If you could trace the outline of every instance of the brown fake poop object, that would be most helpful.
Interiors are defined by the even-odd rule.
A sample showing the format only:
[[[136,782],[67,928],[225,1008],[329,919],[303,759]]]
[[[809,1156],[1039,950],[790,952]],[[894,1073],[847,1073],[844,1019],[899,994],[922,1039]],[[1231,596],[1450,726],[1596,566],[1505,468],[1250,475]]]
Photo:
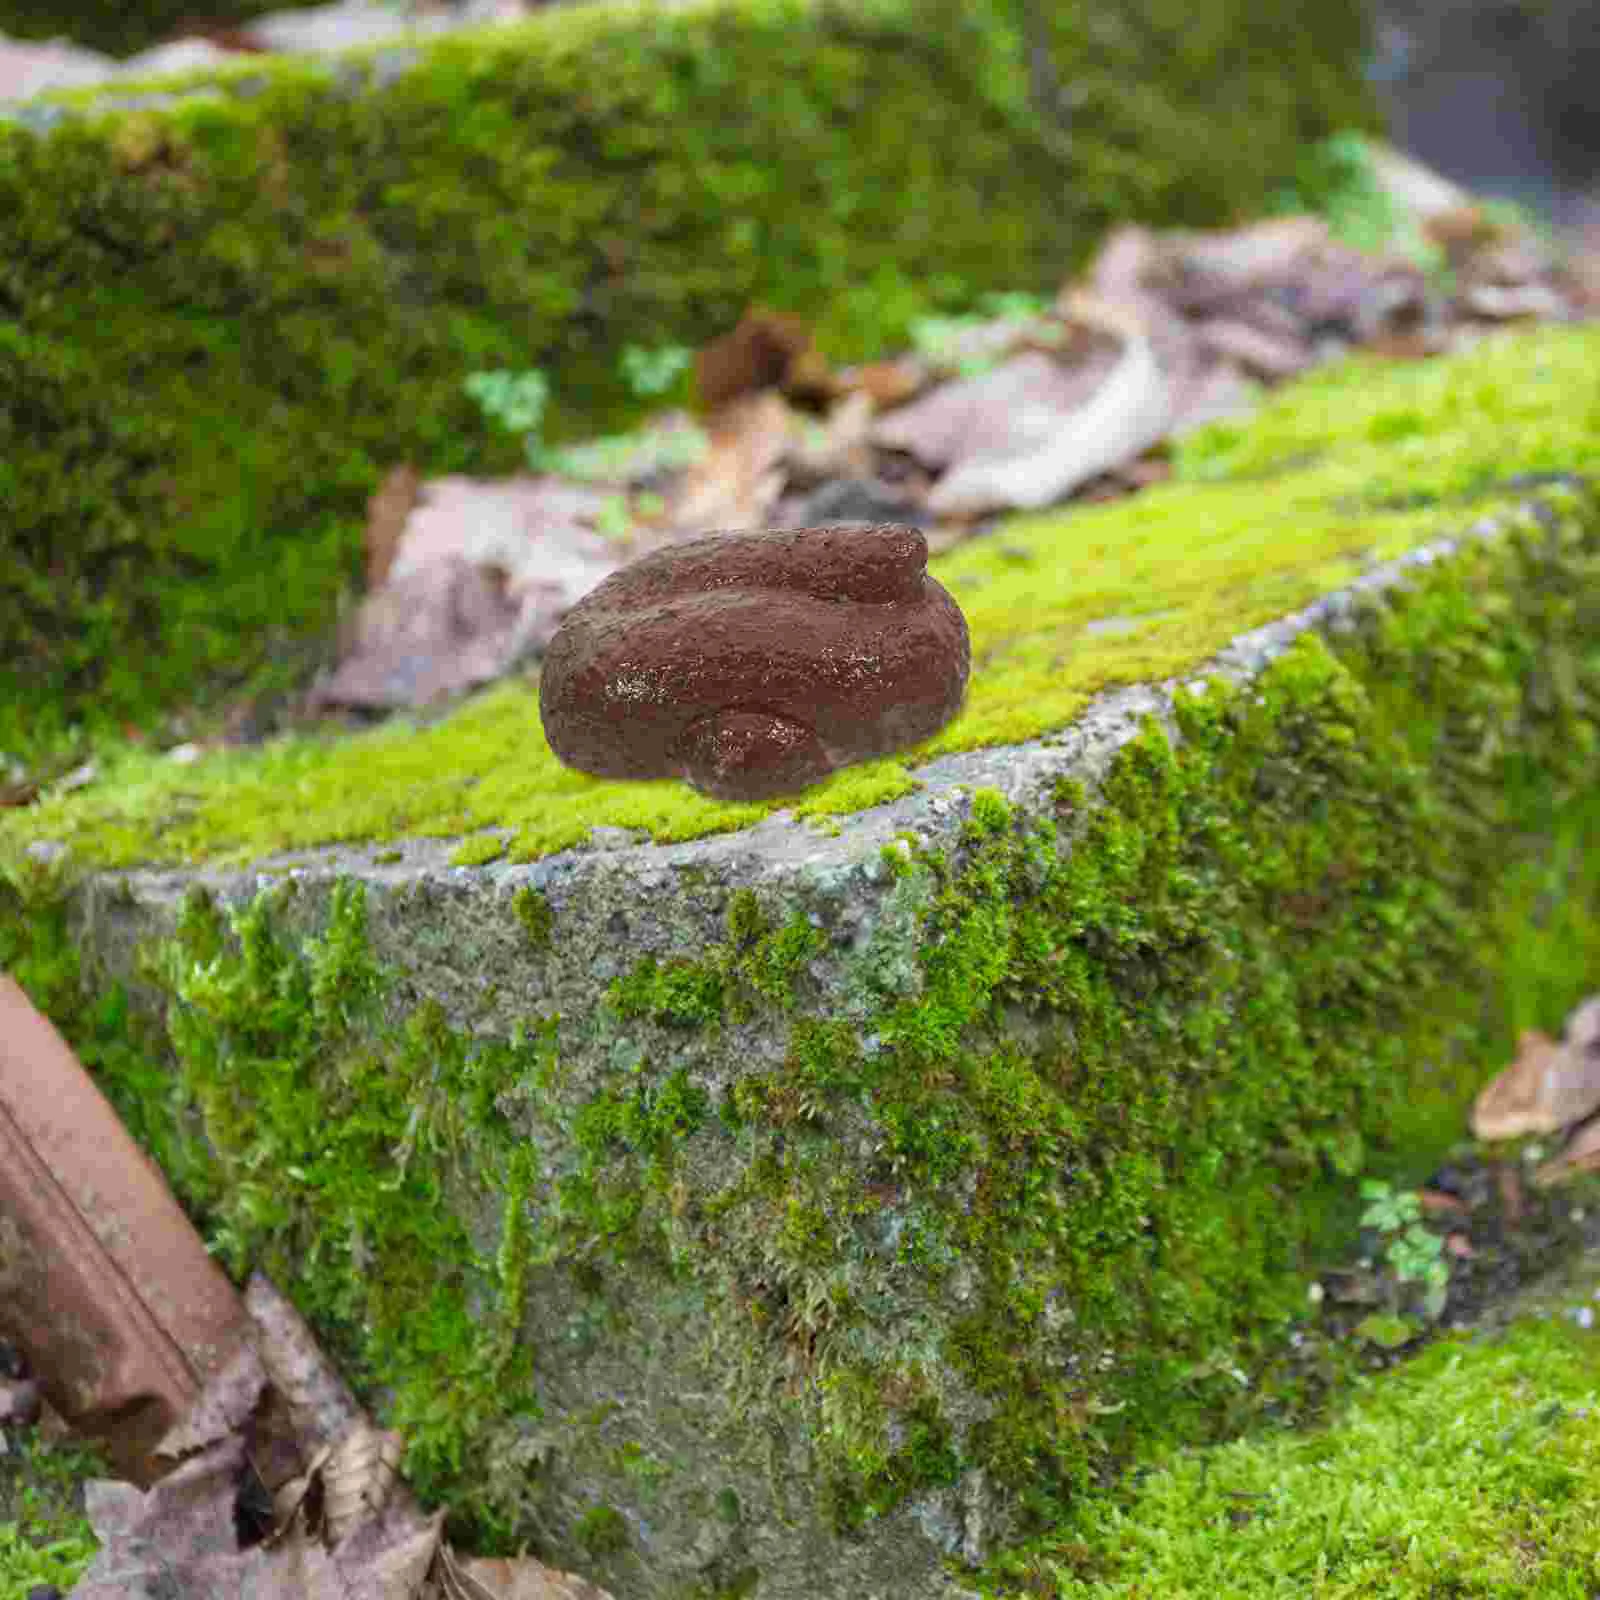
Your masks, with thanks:
[[[905,749],[931,736],[959,711],[970,670],[970,644],[965,620],[950,593],[926,573],[927,545],[921,531],[901,525],[845,524],[812,528],[709,535],[647,555],[601,583],[565,617],[544,658],[540,691],[541,716],[549,745],[562,763],[595,776],[628,779],[684,778],[696,789],[722,801],[757,801],[800,789],[838,768]]]

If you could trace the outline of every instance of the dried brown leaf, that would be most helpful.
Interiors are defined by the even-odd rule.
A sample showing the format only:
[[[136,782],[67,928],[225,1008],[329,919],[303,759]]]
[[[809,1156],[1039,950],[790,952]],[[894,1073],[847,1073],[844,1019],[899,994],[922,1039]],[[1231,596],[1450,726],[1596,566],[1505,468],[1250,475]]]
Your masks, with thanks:
[[[793,419],[782,397],[766,392],[727,406],[710,429],[710,448],[687,472],[669,501],[663,521],[683,534],[762,527],[781,494],[784,480],[781,467],[790,446]]]
[[[1302,277],[1309,263],[1327,246],[1331,236],[1327,222],[1318,217],[1299,215],[1267,220],[1231,230],[1197,234],[1180,233],[1157,236],[1152,245],[1153,258],[1141,274],[1147,286],[1161,289],[1177,308],[1186,313],[1204,313],[1266,288],[1288,284]]]
[[[1208,354],[1232,361],[1263,379],[1281,381],[1298,374],[1314,363],[1314,353],[1305,338],[1271,333],[1237,317],[1210,317],[1195,324],[1196,336]]]
[[[1579,1126],[1557,1154],[1535,1170],[1533,1181],[1536,1187],[1545,1188],[1562,1183],[1581,1173],[1600,1171],[1600,1117],[1595,1117]]]
[[[1474,1102],[1470,1121],[1473,1134],[1480,1139],[1497,1140],[1553,1131],[1560,1125],[1552,1121],[1545,1099],[1545,1080],[1560,1058],[1560,1044],[1538,1029],[1520,1032],[1515,1059],[1482,1090]]]
[[[327,1359],[300,1314],[262,1272],[257,1272],[251,1276],[245,1295],[246,1307],[258,1331],[258,1347],[267,1375],[289,1404],[303,1449],[308,1455],[344,1436],[363,1415],[352,1394]]]
[[[759,307],[748,310],[734,329],[702,348],[695,357],[696,388],[702,406],[712,414],[735,402],[776,388],[796,396],[823,398],[833,391],[825,360],[815,348],[810,328],[802,317]]]
[[[365,533],[366,585],[369,592],[380,588],[386,580],[397,553],[406,524],[417,504],[421,490],[421,476],[411,463],[404,463],[391,469],[369,501]]]
[[[1174,386],[1162,368],[1137,316],[1084,295],[1074,299],[1071,312],[1081,324],[1122,339],[1123,353],[1090,397],[1070,412],[1042,418],[1037,441],[1003,454],[962,459],[935,485],[928,498],[929,509],[940,516],[973,516],[1004,508],[1037,508],[1052,504],[1094,478],[1141,455],[1164,437],[1173,415]]]
[[[842,371],[838,376],[838,387],[846,394],[864,393],[871,401],[874,409],[880,411],[904,404],[913,398],[927,385],[930,376],[925,365],[910,356],[868,363]]]
[[[243,1340],[228,1362],[207,1384],[181,1420],[161,1440],[156,1449],[157,1455],[175,1459],[185,1457],[242,1429],[253,1414],[268,1378],[253,1340]]]
[[[396,1432],[380,1430],[363,1418],[338,1443],[321,1467],[324,1486],[324,1521],[328,1543],[337,1547],[356,1524],[381,1511],[395,1491],[398,1471],[404,1452],[403,1438]]]
[[[1006,459],[1040,447],[1060,424],[1091,398],[1115,364],[1115,351],[1108,349],[1074,370],[1041,352],[1022,352],[988,373],[943,383],[915,402],[876,419],[871,428],[871,441],[881,448],[906,452],[935,470],[953,469],[974,459]]]
[[[530,1557],[506,1558],[460,1558],[447,1545],[442,1545],[439,1566],[440,1587],[445,1600],[612,1600],[607,1592],[577,1576],[549,1568]]]
[[[1533,1029],[1520,1034],[1517,1057],[1478,1096],[1471,1115],[1472,1132],[1480,1139],[1496,1140],[1556,1132],[1584,1119],[1600,1107],[1600,996],[1585,1001],[1568,1017],[1564,1039],[1559,1043]]]

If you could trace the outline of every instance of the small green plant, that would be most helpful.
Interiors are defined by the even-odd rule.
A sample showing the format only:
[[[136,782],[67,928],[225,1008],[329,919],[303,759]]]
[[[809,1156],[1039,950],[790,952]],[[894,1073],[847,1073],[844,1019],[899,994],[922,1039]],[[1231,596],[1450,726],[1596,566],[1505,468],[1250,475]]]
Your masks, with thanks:
[[[1361,251],[1397,250],[1438,278],[1447,271],[1443,252],[1429,240],[1380,180],[1367,139],[1358,132],[1342,132],[1310,145],[1298,162],[1294,178],[1271,197],[1268,210],[1278,214],[1312,212],[1324,217],[1336,239]]]
[[[675,345],[649,350],[633,345],[624,347],[620,360],[620,371],[631,392],[640,397],[652,397],[667,393],[690,365],[692,357],[688,347]]]
[[[544,372],[534,369],[519,373],[503,370],[470,373],[463,388],[489,419],[509,431],[524,433],[527,462],[531,471],[553,473],[583,482],[611,482],[646,477],[658,472],[678,470],[699,459],[710,446],[706,434],[693,424],[605,436],[580,444],[551,449],[544,441],[544,426],[552,391]],[[664,369],[659,360],[634,379],[637,393],[656,392],[638,386],[655,382]],[[635,352],[653,358],[680,355],[687,361],[687,351]],[[614,531],[626,532],[626,521],[619,526],[614,511],[608,515]]]
[[[1000,358],[999,353],[981,352],[962,353],[963,340],[975,330],[995,321],[1023,322],[1042,317],[1047,309],[1047,302],[1038,296],[1021,292],[995,292],[980,296],[976,311],[950,316],[933,315],[920,318],[911,323],[910,333],[914,348],[921,357],[934,366],[953,367],[962,376],[977,376],[993,368]],[[1052,337],[1042,326],[1038,332],[1041,338]]]
[[[462,386],[489,419],[509,431],[523,433],[530,469],[537,471],[544,465],[546,456],[543,440],[543,427],[551,390],[549,380],[541,370],[533,369],[521,373],[499,370],[471,373]]]
[[[1363,1226],[1377,1229],[1382,1239],[1382,1254],[1398,1288],[1412,1283],[1424,1287],[1423,1309],[1430,1320],[1437,1320],[1444,1310],[1449,1282],[1449,1266],[1444,1257],[1444,1242],[1423,1225],[1420,1199],[1414,1191],[1397,1191],[1384,1180],[1366,1179],[1361,1183],[1361,1195],[1366,1204],[1361,1220]]]

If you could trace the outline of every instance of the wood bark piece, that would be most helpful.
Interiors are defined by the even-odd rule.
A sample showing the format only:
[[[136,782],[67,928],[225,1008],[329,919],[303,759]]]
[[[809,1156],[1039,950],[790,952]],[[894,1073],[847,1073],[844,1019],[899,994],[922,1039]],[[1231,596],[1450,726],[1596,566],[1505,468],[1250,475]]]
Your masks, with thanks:
[[[21,1349],[52,1406],[69,1423],[103,1442],[111,1459],[137,1483],[153,1483],[170,1464],[157,1459],[154,1448],[199,1392],[202,1382],[228,1363],[248,1329],[243,1307],[155,1168],[133,1140],[65,1042],[11,978],[0,975],[0,1331]]]

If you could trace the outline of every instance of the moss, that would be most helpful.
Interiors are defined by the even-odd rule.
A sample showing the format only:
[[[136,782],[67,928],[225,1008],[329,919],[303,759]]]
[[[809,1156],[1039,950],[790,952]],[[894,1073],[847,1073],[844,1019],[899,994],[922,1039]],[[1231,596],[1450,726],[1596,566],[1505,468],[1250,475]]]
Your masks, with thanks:
[[[771,302],[815,319],[823,346],[844,359],[903,343],[914,318],[997,287],[1049,289],[1115,216],[1219,221],[1292,169],[1302,139],[1372,115],[1358,75],[1357,7],[1328,7],[1329,22],[1292,29],[1302,85],[1283,95],[1278,64],[1241,49],[1226,72],[1190,57],[1158,120],[1127,119],[1118,92],[1082,111],[1065,157],[1037,126],[1009,18],[969,8],[952,28],[932,25],[920,0],[842,6],[798,0],[650,11],[626,4],[554,9],[519,26],[428,43],[420,66],[378,91],[340,94],[327,61],[249,62],[164,114],[111,110],[98,90],[57,97],[87,114],[44,137],[0,126],[0,482],[9,510],[0,568],[10,603],[0,613],[0,748],[31,757],[183,710],[193,721],[231,699],[281,696],[316,664],[360,563],[366,502],[390,464],[410,459],[427,475],[510,470],[521,442],[488,430],[462,386],[474,369],[539,367],[555,384],[554,438],[617,427],[639,413],[616,367],[625,344],[697,344],[727,329],[750,302]],[[1157,72],[1194,26],[1188,9],[1163,0],[1142,19],[1137,50]],[[1063,78],[1116,84],[1123,65],[1098,62],[1080,30],[1061,28]],[[1247,104],[1253,85],[1252,139],[1203,173],[1217,138],[1193,138]],[[1234,6],[1219,8],[1217,42],[1254,36],[1258,23]],[[368,50],[338,70],[373,71]]]
[[[972,633],[975,667],[964,711],[938,736],[905,757],[846,770],[801,796],[796,813],[812,817],[878,802],[878,778],[892,774],[895,793],[914,785],[916,765],[937,755],[1027,739],[1067,725],[1099,690],[1188,673],[1244,629],[1264,623],[1497,503],[1490,482],[1510,493],[1520,475],[1535,471],[1594,472],[1600,462],[1600,415],[1574,402],[1600,354],[1600,331],[1547,329],[1492,339],[1464,355],[1415,367],[1358,361],[1320,372],[1275,397],[1247,435],[1215,429],[1188,445],[1188,480],[1119,503],[1013,520],[1006,541],[1030,555],[1020,566],[978,539],[932,564],[961,602]],[[0,843],[59,838],[89,864],[195,860],[243,861],[277,849],[370,838],[460,834],[491,826],[519,830],[509,855],[523,861],[582,842],[593,825],[634,828],[663,843],[749,826],[771,807],[718,805],[677,783],[606,784],[560,768],[539,734],[534,687],[502,684],[426,729],[402,721],[348,740],[287,739],[258,752],[218,754],[182,769],[137,750],[106,758],[102,784],[0,817]],[[1404,401],[1423,419],[1426,449],[1400,459],[1367,438],[1371,419]],[[1145,618],[1135,634],[1089,633],[1087,624],[1110,614]],[[1439,503],[1396,510],[1386,502],[1402,472],[1409,489]],[[1253,474],[1276,461],[1270,494]]]
[[[536,951],[548,948],[551,939],[554,917],[547,898],[542,892],[528,885],[523,885],[513,895],[513,911],[522,927],[529,947]]]
[[[486,865],[502,857],[505,852],[505,840],[495,835],[479,835],[462,842],[452,853],[450,860],[452,866],[467,867]]]
[[[645,1017],[678,1027],[694,1027],[719,1022],[726,1011],[736,1020],[746,1020],[757,997],[786,1012],[794,1007],[794,985],[809,960],[821,951],[826,942],[801,911],[793,912],[783,928],[773,931],[753,892],[745,888],[732,895],[725,915],[728,941],[707,947],[705,956],[695,959],[646,957],[628,973],[609,983],[606,999],[622,1019]]]
[[[0,1457],[0,1600],[25,1600],[38,1586],[54,1585],[66,1593],[93,1559],[98,1545],[84,1512],[83,1485],[92,1479],[109,1476],[109,1469],[97,1451],[80,1443],[46,1442],[35,1429],[7,1427],[7,1450]]]
[[[624,1549],[630,1540],[626,1519],[614,1507],[602,1505],[590,1508],[578,1520],[575,1530],[575,1537],[581,1545],[595,1555],[605,1555]]]
[[[1584,705],[1593,666],[1576,668],[1590,624],[1580,579],[1593,557],[1594,522],[1531,523],[1501,552],[1471,550],[1448,575],[1400,599],[1339,655],[1306,637],[1254,687],[1181,698],[1180,745],[1153,728],[1122,754],[1091,811],[1078,819],[1069,854],[1047,828],[1007,828],[1007,810],[993,794],[977,801],[960,856],[907,869],[923,885],[913,938],[918,981],[879,982],[871,1052],[846,1028],[800,1025],[783,1072],[735,1084],[723,1112],[749,1154],[726,1189],[673,1203],[688,1217],[701,1205],[728,1301],[753,1308],[816,1377],[816,1425],[835,1515],[847,1526],[949,1478],[942,1444],[909,1455],[889,1442],[920,1417],[924,1442],[947,1439],[942,1420],[952,1381],[986,1398],[990,1413],[955,1446],[961,1466],[981,1465],[1028,1525],[1048,1525],[1106,1465],[1128,1452],[1238,1418],[1219,1349],[1258,1361],[1300,1304],[1318,1240],[1361,1162],[1418,1164],[1451,1138],[1478,1074],[1452,1063],[1463,1005],[1479,1006],[1493,968],[1476,925],[1510,866],[1534,855],[1593,779],[1593,743],[1548,703],[1554,685]],[[998,1007],[1020,1007],[1048,1029],[1043,1047],[1027,1053],[997,1032]],[[678,1166],[661,1166],[661,1202],[637,1199],[637,1167],[617,1186],[635,1196],[631,1225],[665,1202]],[[864,1114],[870,1159],[847,1158],[848,1131]],[[1516,781],[1523,761],[1540,771],[1539,799]],[[1080,1353],[1063,1371],[1052,1352],[1064,1335]],[[1486,729],[1515,757],[1484,761]]]
[[[292,944],[275,925],[289,894],[278,888],[237,914],[225,915],[201,892],[188,897],[176,936],[160,951],[157,972],[170,997],[166,1025],[175,1072],[166,1095],[164,1126],[145,1115],[145,1139],[199,1221],[212,1251],[236,1275],[258,1266],[289,1285],[363,1397],[387,1396],[386,1415],[408,1434],[407,1473],[426,1495],[459,1478],[504,1406],[537,1416],[528,1349],[518,1341],[530,1253],[525,1200],[539,1173],[533,1151],[513,1139],[495,1098],[505,1084],[540,1072],[549,1038],[537,1023],[510,1042],[476,1043],[452,1033],[435,1002],[425,1000],[397,1022],[384,1021],[388,984],[371,961],[360,892],[340,890],[323,933]],[[501,1197],[501,1227],[493,1253],[481,1257],[447,1197],[468,1171],[478,1191]],[[466,1526],[495,1527],[493,1497],[457,1510]],[[483,1316],[470,1285],[482,1278],[495,1288],[495,1309]],[[109,1089],[125,1088],[115,1062],[98,1074]]]
[[[1600,1579],[1600,1443],[1592,1412],[1600,1382],[1600,1343],[1567,1320],[1526,1319],[1498,1338],[1450,1338],[1378,1380],[1326,1428],[1304,1433],[1275,1432],[1180,1458],[1113,1497],[1085,1501],[1050,1540],[1003,1563],[1004,1591],[1099,1600],[1155,1593],[1181,1600],[1221,1593],[1249,1600],[1292,1593],[1316,1600],[1383,1594],[1397,1600],[1434,1600],[1440,1596],[1524,1596],[1546,1600],[1588,1593]]]

